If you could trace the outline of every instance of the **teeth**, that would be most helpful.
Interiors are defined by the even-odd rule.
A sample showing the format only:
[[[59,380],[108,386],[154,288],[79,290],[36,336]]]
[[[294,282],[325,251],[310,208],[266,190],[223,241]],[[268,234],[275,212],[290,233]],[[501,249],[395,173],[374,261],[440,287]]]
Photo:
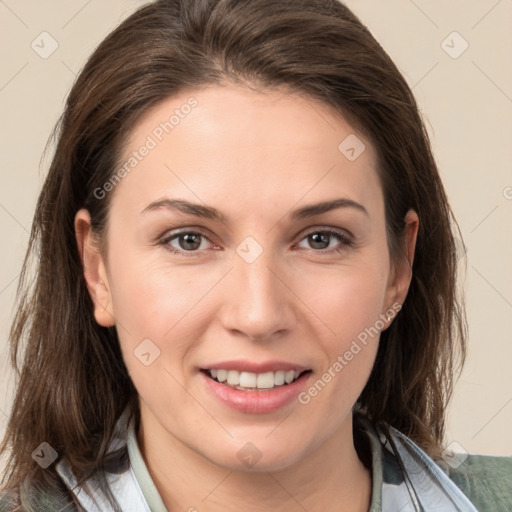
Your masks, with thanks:
[[[222,383],[225,382],[229,385],[241,389],[270,389],[276,386],[282,386],[285,382],[289,384],[299,377],[300,372],[291,370],[289,371],[281,371],[261,373],[259,374],[248,372],[239,372],[235,370],[213,369],[208,371],[211,377]]]
[[[227,372],[227,383],[234,386],[239,384],[240,375],[238,371],[231,370]]]

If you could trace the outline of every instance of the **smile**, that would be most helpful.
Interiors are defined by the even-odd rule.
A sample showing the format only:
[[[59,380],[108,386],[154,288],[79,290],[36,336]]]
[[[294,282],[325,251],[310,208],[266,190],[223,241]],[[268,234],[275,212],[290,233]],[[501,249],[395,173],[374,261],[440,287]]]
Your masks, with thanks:
[[[256,373],[244,371],[240,372],[236,370],[218,369],[211,369],[207,370],[203,370],[209,377],[217,382],[236,389],[251,391],[268,390],[283,386],[289,385],[299,378],[302,374],[311,371],[307,370],[302,372],[292,370],[284,371],[286,370],[271,371],[263,373]]]

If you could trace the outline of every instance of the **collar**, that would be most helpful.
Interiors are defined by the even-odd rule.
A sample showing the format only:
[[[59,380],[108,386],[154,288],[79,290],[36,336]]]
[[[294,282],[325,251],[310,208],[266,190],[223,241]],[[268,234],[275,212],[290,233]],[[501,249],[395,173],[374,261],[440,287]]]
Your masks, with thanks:
[[[412,441],[392,427],[387,428],[377,427],[357,413],[354,417],[354,437],[356,444],[362,448],[370,462],[372,475],[372,497],[369,512],[465,512],[477,512],[476,509],[435,462]],[[116,424],[115,431],[107,452],[108,456],[103,475],[95,474],[80,487],[71,468],[64,458],[56,465],[56,470],[68,488],[87,512],[168,512],[152,480],[137,443],[133,416],[126,409]],[[109,492],[115,501],[114,505],[108,498]]]
[[[354,435],[364,435],[371,452],[373,489],[370,512],[392,512],[398,510],[402,512],[478,512],[468,499],[432,459],[411,440],[393,427],[377,427],[363,416],[354,415]]]

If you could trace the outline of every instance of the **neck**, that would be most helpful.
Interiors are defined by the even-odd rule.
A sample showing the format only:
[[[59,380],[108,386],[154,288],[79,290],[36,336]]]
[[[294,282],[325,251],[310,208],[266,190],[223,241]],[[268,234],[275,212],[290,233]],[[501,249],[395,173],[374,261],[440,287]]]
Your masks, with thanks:
[[[345,512],[368,512],[371,500],[371,475],[359,459],[353,443],[352,426],[352,416],[348,417],[329,439],[296,464],[276,471],[239,471],[220,466],[192,450],[158,424],[154,418],[145,417],[141,413],[141,426],[138,433],[138,443],[150,474],[166,506],[169,511],[199,511],[218,512],[228,510],[249,510],[253,512],[261,512],[272,510],[278,512],[324,512],[328,511]]]

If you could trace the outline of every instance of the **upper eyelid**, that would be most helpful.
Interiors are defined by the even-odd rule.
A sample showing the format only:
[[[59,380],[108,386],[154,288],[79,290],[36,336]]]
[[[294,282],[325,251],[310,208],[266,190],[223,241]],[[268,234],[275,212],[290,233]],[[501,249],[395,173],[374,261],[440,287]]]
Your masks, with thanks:
[[[344,236],[349,238],[353,238],[352,233],[345,229],[323,226],[325,227],[318,227],[308,228],[304,231],[304,236],[307,236],[312,233],[321,232],[327,232],[331,234],[335,234],[340,236]]]
[[[209,239],[208,230],[198,227],[184,227],[182,228],[178,228],[164,232],[161,236],[158,237],[159,240],[164,240],[171,239],[182,234],[191,234],[189,233],[199,234]]]
[[[208,238],[207,230],[203,229],[205,228],[191,226],[193,227],[186,227],[178,228],[164,232],[159,238],[171,238],[180,234],[196,233],[204,236]],[[345,234],[348,236],[353,237],[352,233],[346,229],[342,228],[338,228],[326,226],[319,226],[317,227],[305,228],[298,233],[304,233],[304,237],[308,234],[318,232],[329,232],[342,235]]]

